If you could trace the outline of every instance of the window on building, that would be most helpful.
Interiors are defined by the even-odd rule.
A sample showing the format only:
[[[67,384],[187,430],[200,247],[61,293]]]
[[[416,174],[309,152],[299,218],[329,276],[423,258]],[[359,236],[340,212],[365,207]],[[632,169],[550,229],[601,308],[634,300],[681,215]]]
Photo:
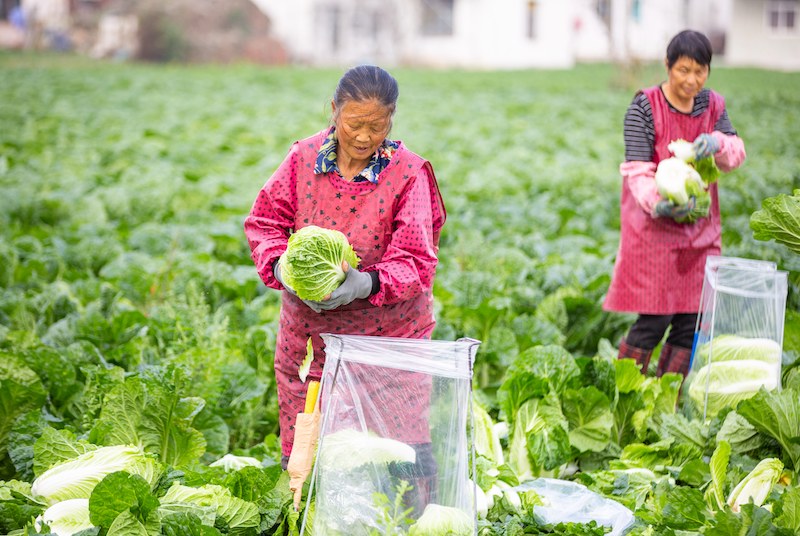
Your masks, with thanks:
[[[428,36],[445,36],[453,34],[453,22],[454,0],[423,0],[421,7],[422,11],[421,16],[421,34]]]
[[[529,40],[536,40],[538,36],[537,27],[537,10],[538,6],[536,1],[527,1],[526,24],[526,35]]]
[[[596,11],[598,15],[603,21],[607,22],[610,20],[611,12],[611,0],[597,0],[595,6]]]
[[[776,31],[798,32],[798,11],[800,11],[800,1],[796,0],[769,0],[766,6],[766,21],[769,27]]]
[[[12,12],[15,8],[20,9],[20,0],[0,0],[0,19],[9,19]]]
[[[316,11],[316,26],[319,30],[319,34],[322,45],[334,52],[340,50],[341,40],[341,10],[339,6],[335,5],[319,5]]]
[[[632,0],[631,5],[631,17],[633,21],[637,22],[641,22],[641,0]]]

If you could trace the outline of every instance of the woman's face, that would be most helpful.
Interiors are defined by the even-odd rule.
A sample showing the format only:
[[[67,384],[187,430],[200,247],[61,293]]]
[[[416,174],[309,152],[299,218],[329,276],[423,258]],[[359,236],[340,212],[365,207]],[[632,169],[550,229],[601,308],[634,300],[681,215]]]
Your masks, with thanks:
[[[694,98],[704,86],[709,74],[709,66],[699,64],[694,60],[686,56],[681,56],[668,71],[668,81],[672,94],[682,100],[690,100]]]
[[[338,145],[337,157],[345,160],[344,164],[353,161],[366,165],[388,134],[391,126],[391,114],[389,109],[377,100],[369,100],[367,101],[347,101],[338,110],[334,102],[332,105]]]

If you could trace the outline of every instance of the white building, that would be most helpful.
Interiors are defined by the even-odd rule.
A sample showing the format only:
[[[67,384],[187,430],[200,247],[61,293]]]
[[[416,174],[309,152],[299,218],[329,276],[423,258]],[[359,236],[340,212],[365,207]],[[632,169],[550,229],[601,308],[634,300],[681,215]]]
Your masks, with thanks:
[[[732,20],[729,29],[726,50],[726,64],[734,66],[745,66],[784,70],[800,70],[800,0],[734,0]]]
[[[385,64],[409,64],[442,67],[486,68],[569,67],[575,62],[572,47],[572,2],[560,0],[377,0],[296,0],[288,1],[254,0],[271,19],[275,36],[283,41],[296,61],[313,65],[350,64],[366,61]]]
[[[796,17],[798,0],[253,0],[272,19],[274,35],[285,44],[293,61],[311,65],[349,65],[368,62],[386,65],[413,65],[449,68],[492,69],[569,68],[577,62],[638,60],[657,61],[663,59],[668,40],[679,31],[688,28],[699,30],[709,36],[717,54],[715,61],[725,65],[730,46],[731,63],[769,66],[796,65],[800,62]],[[764,27],[776,11],[782,33]]]

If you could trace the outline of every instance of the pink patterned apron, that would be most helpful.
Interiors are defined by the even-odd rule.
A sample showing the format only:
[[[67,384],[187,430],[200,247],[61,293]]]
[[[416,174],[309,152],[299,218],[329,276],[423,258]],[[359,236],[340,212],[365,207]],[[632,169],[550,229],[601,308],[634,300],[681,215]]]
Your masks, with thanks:
[[[669,218],[653,218],[639,207],[623,177],[621,197],[621,228],[620,243],[611,284],[603,306],[604,310],[659,315],[698,312],[706,257],[710,255],[719,255],[721,250],[721,226],[717,183],[712,184],[709,189],[711,204],[708,217],[699,219],[695,224],[680,224]],[[721,95],[711,91],[708,109],[701,115],[694,117],[671,110],[660,88],[656,86],[643,91],[651,103],[655,131],[654,164],[672,156],[667,147],[670,142],[680,138],[692,142],[700,133],[711,133],[724,108],[724,101]]]
[[[299,150],[296,161],[297,206],[294,229],[310,225],[339,230],[345,234],[361,260],[360,269],[369,271],[371,266],[391,256],[404,258],[401,250],[406,246],[410,249],[427,248],[434,256],[438,249],[439,233],[445,218],[444,206],[430,164],[401,144],[375,184],[368,182],[348,182],[335,173],[315,175],[313,170],[319,148],[327,131],[298,142]],[[307,380],[320,380],[324,361],[324,346],[320,334],[329,333],[429,339],[434,328],[432,282],[432,273],[429,281],[423,281],[423,291],[405,300],[376,307],[367,300],[359,300],[334,310],[316,313],[290,293],[283,291],[275,358],[275,371],[278,388],[282,450],[285,456],[291,452],[296,414],[303,411],[307,385],[298,378],[298,369],[305,355],[307,340],[311,336],[315,356]],[[431,377],[386,369],[386,374],[394,374],[396,388],[386,392],[385,381],[376,382],[375,388],[382,386],[383,392],[374,394],[388,407],[398,408],[398,426],[390,435],[407,443],[430,443],[430,436],[426,421],[429,402],[429,391],[424,384]],[[413,207],[413,214],[425,222],[417,226],[405,226],[399,237],[396,233],[398,207],[415,180],[414,188],[426,188],[426,200]],[[403,288],[402,276],[392,277],[392,285]],[[419,174],[425,167],[431,180],[422,183],[427,174]],[[409,382],[415,384],[415,389],[403,388]]]

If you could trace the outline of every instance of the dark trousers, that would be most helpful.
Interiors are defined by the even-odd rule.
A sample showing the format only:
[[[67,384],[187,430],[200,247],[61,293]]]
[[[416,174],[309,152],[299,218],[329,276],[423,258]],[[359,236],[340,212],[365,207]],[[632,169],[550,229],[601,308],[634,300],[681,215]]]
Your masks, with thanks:
[[[662,339],[669,327],[669,332],[666,343],[673,346],[691,349],[693,345],[694,334],[698,314],[676,314],[674,315],[639,315],[625,338],[625,342],[630,346],[646,350],[652,350]]]

